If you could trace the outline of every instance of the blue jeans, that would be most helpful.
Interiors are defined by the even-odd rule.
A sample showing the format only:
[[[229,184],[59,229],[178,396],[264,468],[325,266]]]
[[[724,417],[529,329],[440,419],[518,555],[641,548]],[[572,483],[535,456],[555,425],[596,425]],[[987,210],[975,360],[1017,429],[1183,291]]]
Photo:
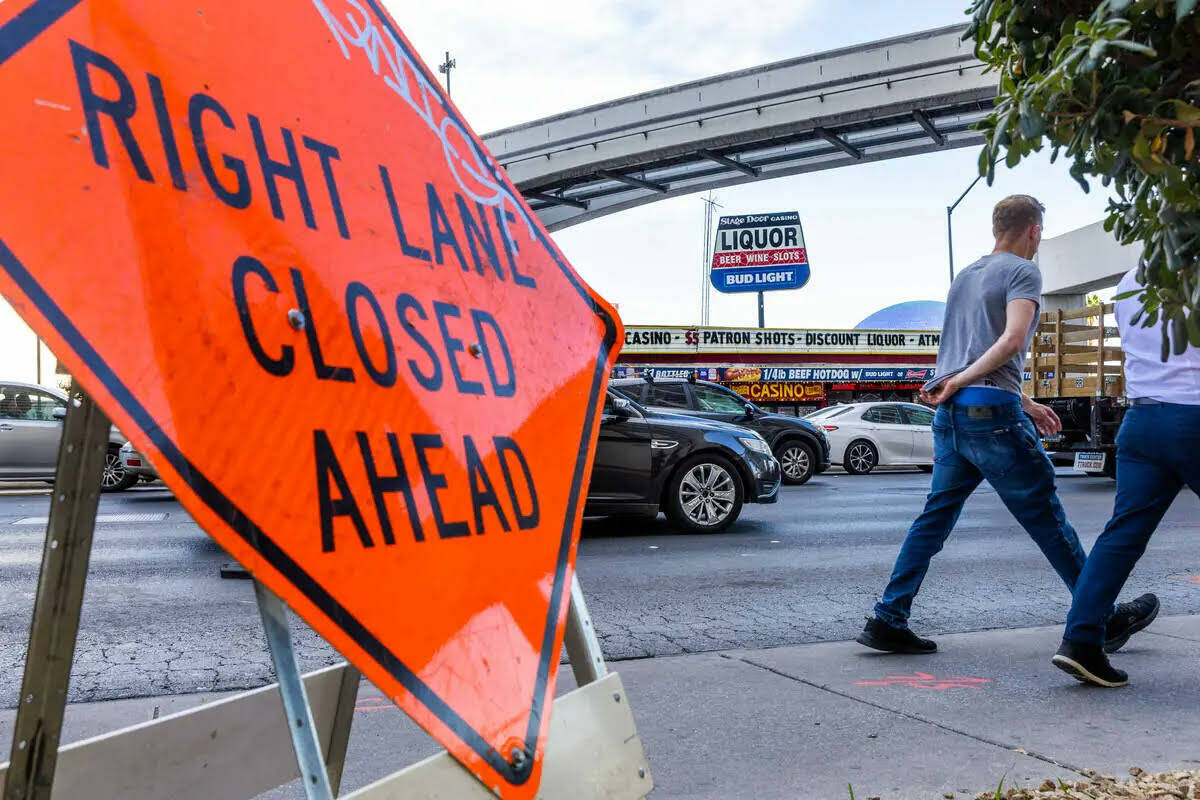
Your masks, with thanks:
[[[1103,642],[1106,611],[1114,601],[1166,511],[1185,485],[1200,494],[1200,406],[1171,404],[1133,406],[1125,415],[1117,440],[1117,488],[1113,515],[1090,553],[1076,588],[1066,626],[1064,638],[1078,643],[1099,644]]]
[[[911,527],[901,549],[881,601],[875,607],[876,616],[896,628],[906,627],[912,604],[935,554],[939,552],[957,521],[965,501],[985,478],[995,489],[1002,501],[1039,547],[1070,590],[1074,588],[1085,562],[1084,552],[1056,494],[1054,468],[1042,448],[1035,427],[1017,402],[995,406],[967,406],[944,402],[938,409],[933,424],[935,459],[931,487],[924,510]]]

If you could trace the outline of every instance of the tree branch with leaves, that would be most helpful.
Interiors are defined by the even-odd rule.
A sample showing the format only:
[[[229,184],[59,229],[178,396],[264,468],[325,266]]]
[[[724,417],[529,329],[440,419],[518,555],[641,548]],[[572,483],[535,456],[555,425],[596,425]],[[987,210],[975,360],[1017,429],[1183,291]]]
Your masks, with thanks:
[[[987,138],[978,166],[990,183],[1000,158],[1011,168],[1031,153],[1050,145],[1052,162],[1061,155],[1071,160],[1070,173],[1086,193],[1095,179],[1113,191],[1104,227],[1125,244],[1141,244],[1143,251],[1138,265],[1143,309],[1137,317],[1146,326],[1163,319],[1163,358],[1200,344],[1200,151],[1196,144],[1200,114],[1200,0],[972,0],[970,26],[964,38],[974,40],[977,57],[999,73],[999,93],[993,112],[977,125]]]

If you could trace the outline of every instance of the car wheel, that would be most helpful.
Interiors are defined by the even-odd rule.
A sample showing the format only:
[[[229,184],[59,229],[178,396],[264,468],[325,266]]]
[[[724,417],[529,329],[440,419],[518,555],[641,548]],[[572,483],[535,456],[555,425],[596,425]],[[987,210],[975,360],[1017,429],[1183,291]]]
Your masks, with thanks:
[[[878,464],[878,452],[874,445],[865,440],[858,440],[851,443],[847,448],[844,459],[844,466],[848,473],[859,475],[870,473]]]
[[[125,468],[121,461],[118,449],[111,448],[106,453],[101,482],[101,492],[118,492],[130,488],[137,480],[137,475]]]
[[[709,533],[721,531],[738,518],[743,504],[743,487],[736,470],[729,461],[717,455],[701,454],[686,461],[677,471],[668,484],[666,510],[670,519],[690,532]]]
[[[784,483],[791,485],[803,485],[814,475],[816,462],[812,448],[804,442],[796,440],[791,440],[783,443],[775,454],[780,463]]]

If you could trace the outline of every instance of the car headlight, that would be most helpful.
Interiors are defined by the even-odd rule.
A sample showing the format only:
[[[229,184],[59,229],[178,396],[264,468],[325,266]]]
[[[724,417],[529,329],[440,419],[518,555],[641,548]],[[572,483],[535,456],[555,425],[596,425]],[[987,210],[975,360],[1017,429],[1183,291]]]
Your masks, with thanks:
[[[765,455],[771,455],[771,451],[770,447],[764,439],[756,436],[752,437],[747,436],[745,437],[738,437],[738,441],[744,445],[749,450]]]

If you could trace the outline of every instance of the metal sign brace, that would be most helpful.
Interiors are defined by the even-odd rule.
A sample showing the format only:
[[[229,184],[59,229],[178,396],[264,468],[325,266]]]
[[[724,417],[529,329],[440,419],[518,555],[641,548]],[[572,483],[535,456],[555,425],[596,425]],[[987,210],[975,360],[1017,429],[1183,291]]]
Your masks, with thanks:
[[[54,486],[8,768],[4,784],[3,800],[50,800],[84,592],[110,424],[103,411],[86,395],[72,390],[61,437]]]

